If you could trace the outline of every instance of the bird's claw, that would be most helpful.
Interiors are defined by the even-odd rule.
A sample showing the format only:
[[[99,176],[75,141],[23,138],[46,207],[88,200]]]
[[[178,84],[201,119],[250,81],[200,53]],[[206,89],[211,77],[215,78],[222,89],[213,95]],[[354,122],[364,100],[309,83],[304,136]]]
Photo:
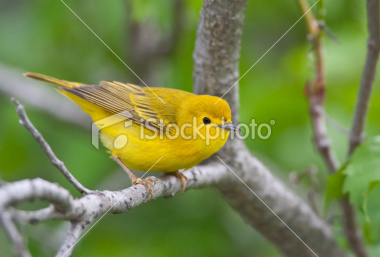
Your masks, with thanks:
[[[182,193],[184,193],[185,192],[187,184],[189,183],[189,179],[182,173],[178,171],[174,172],[173,171],[173,175],[175,175],[179,180],[180,178]],[[183,182],[186,181],[186,183]]]
[[[140,184],[146,186],[148,190],[148,194],[150,195],[150,199],[154,198],[152,193],[154,185],[155,187],[156,181],[154,179],[150,178],[144,179],[136,177],[137,178],[133,179],[132,184],[135,185]],[[153,186],[152,185],[153,183]]]

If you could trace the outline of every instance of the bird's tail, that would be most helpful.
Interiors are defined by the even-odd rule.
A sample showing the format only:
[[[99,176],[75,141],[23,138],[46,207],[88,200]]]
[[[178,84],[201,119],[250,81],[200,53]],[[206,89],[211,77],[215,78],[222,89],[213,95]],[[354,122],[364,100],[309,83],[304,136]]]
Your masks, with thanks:
[[[58,79],[44,75],[35,73],[28,72],[23,74],[26,76],[38,80],[46,82],[59,86],[57,89],[60,93],[66,96],[81,107],[83,111],[84,111],[92,117],[94,121],[98,121],[102,119],[106,118],[113,114],[106,110],[104,108],[93,103],[76,94],[75,95],[76,87],[86,86],[85,84],[74,82],[67,81]]]
[[[27,77],[46,82],[63,87],[71,88],[76,87],[84,85],[83,84],[75,82],[71,82],[58,79],[37,73],[28,72],[23,74]]]

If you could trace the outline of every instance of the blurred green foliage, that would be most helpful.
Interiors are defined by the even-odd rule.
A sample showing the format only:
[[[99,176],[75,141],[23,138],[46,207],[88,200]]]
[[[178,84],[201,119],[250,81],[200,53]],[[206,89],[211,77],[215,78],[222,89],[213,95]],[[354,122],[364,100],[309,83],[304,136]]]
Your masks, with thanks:
[[[279,256],[278,251],[242,220],[228,205],[215,189],[192,190],[168,200],[160,199],[121,215],[106,215],[79,243],[72,256],[125,256],[131,254],[135,256]],[[317,167],[321,191],[325,188],[327,172],[313,146],[307,102],[303,90],[305,82],[313,76],[313,63],[310,59],[310,45],[306,38],[306,24],[302,20],[240,81],[241,121],[249,123],[253,118],[259,123],[275,120],[272,130],[272,136],[267,140],[246,140],[247,146],[286,182],[289,172],[302,171],[311,166]],[[0,63],[17,68],[22,72],[33,71],[64,79],[91,84],[103,80],[136,81],[134,75],[59,1],[37,0],[30,1],[6,0],[0,2]],[[357,0],[324,1],[325,21],[338,39],[339,45],[327,37],[323,38],[328,91],[326,102],[326,112],[344,127],[349,128],[366,52],[365,2]],[[26,105],[29,117],[78,180],[91,189],[120,189],[129,184],[128,179],[102,148],[99,152],[90,143],[91,138],[90,129],[74,127]],[[119,0],[103,1],[80,1],[66,0],[67,4],[133,69],[135,65],[129,61],[130,23],[149,21],[157,26],[160,33],[167,33],[173,25],[173,3],[154,1],[123,1]],[[60,184],[78,196],[71,186],[49,162],[40,148],[24,128],[19,125],[17,116],[8,96],[0,95],[0,170],[2,179],[10,181],[39,177]],[[302,15],[296,1],[248,1],[241,52],[240,73],[244,74]],[[163,86],[191,91],[192,83],[192,55],[201,5],[201,0],[184,1],[183,18],[184,22],[175,50],[160,60],[156,67],[155,83],[149,86]],[[53,229],[66,224],[59,222],[47,222],[42,225],[26,226],[25,231],[30,235],[29,246],[35,256],[51,256],[60,237]],[[377,79],[368,120],[367,133],[370,137],[379,133],[380,90]],[[345,159],[348,136],[335,127],[329,125],[329,133],[341,161]],[[10,252],[8,240],[0,229],[0,256],[8,256]],[[311,186],[310,180],[304,179],[299,187],[291,186],[304,196]],[[376,186],[370,195],[380,193]],[[33,205],[25,205],[24,208],[33,208]],[[316,202],[322,203],[322,195]]]
[[[377,201],[379,189],[378,184],[380,181],[380,138],[378,135],[377,137],[368,139],[360,145],[350,157],[346,164],[337,172],[329,177],[327,181],[326,197],[325,202],[325,208],[335,199],[341,199],[343,196],[348,195],[350,201],[356,208],[362,212],[361,223],[364,229],[367,242],[372,245],[378,245],[380,242],[380,220],[378,217],[380,212],[380,208]]]

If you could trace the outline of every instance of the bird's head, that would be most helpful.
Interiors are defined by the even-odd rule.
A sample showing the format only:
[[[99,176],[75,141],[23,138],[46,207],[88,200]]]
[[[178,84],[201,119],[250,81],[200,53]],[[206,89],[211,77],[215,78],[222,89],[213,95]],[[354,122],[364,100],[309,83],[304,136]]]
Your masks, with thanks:
[[[178,122],[180,126],[186,124],[191,124],[192,126],[184,129],[185,134],[189,134],[194,135],[197,131],[207,139],[223,139],[223,141],[227,140],[228,135],[230,131],[241,130],[231,122],[231,111],[228,103],[224,100],[214,96],[204,95],[197,95],[187,100],[178,111],[182,114],[179,115],[180,119]]]

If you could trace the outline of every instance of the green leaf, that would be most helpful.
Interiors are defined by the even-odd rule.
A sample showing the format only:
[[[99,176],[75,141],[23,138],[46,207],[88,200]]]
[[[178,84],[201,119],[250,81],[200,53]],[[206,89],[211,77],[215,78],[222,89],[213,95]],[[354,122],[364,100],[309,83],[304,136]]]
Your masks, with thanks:
[[[368,197],[372,189],[377,185],[379,181],[372,181],[367,189],[364,193],[363,201],[361,206],[361,210],[363,213],[367,223],[371,222],[370,221],[370,219],[368,215],[367,202],[368,204]]]
[[[359,208],[366,217],[367,214],[365,204],[369,193],[378,182],[380,182],[380,136],[368,140],[358,147],[357,148],[351,157],[343,172],[346,176],[343,187],[343,193],[348,193],[349,195],[350,202]]]
[[[371,191],[380,180],[380,136],[375,137],[367,140],[357,147],[355,151],[346,164],[338,171],[327,179],[327,184],[324,208],[326,212],[328,206],[332,200],[340,198],[344,195],[348,194],[350,202],[363,212],[365,218],[369,221],[366,205],[368,196]]]

